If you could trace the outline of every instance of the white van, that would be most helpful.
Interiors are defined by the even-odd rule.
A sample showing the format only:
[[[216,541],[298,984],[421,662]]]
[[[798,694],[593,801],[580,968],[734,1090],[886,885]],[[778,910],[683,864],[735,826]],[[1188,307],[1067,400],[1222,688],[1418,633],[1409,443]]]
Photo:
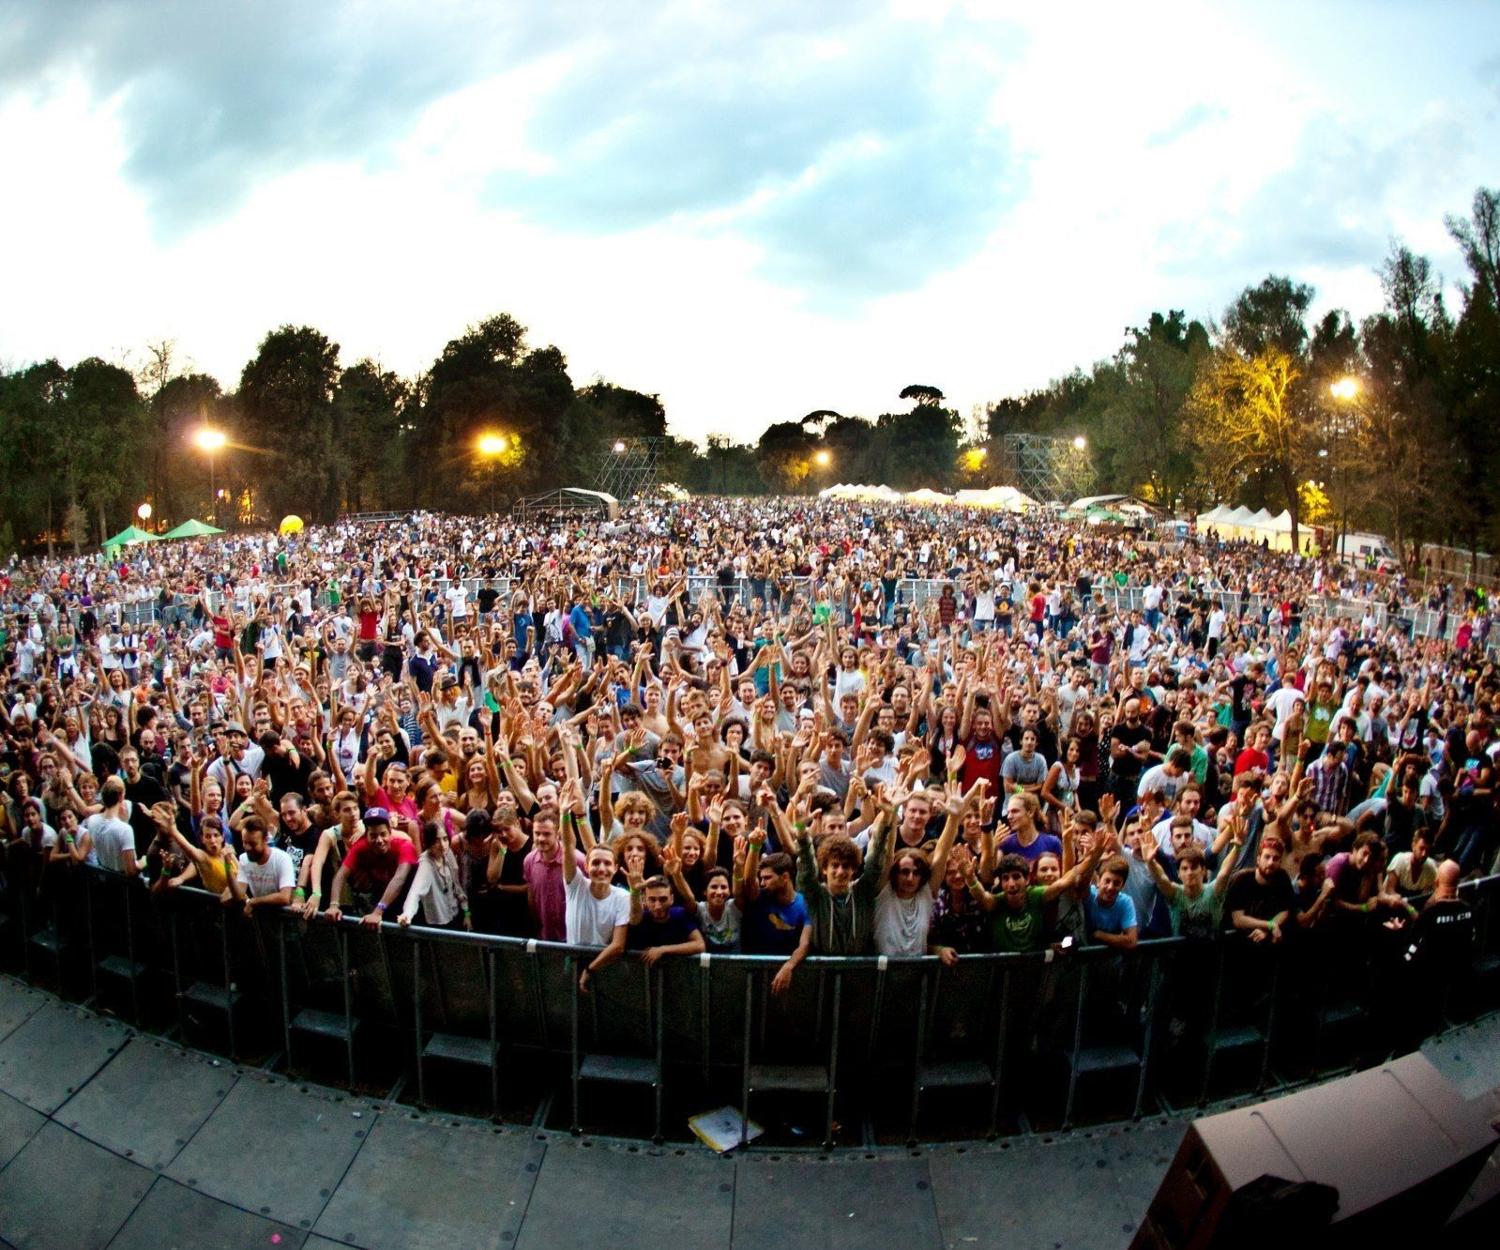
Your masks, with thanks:
[[[1345,561],[1360,567],[1365,567],[1373,561],[1375,567],[1383,571],[1397,571],[1400,567],[1400,563],[1385,537],[1374,533],[1351,532],[1345,535],[1339,544],[1339,554]]]

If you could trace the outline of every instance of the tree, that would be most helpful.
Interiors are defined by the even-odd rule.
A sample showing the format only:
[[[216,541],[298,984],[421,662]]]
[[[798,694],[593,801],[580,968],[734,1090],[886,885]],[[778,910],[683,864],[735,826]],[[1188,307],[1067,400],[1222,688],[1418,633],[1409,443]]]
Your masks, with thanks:
[[[1484,288],[1492,304],[1500,308],[1500,191],[1481,187],[1475,191],[1471,220],[1445,215],[1445,226],[1463,251],[1475,288]]]
[[[334,460],[333,398],[338,376],[338,346],[314,328],[287,326],[268,334],[242,372],[238,398],[243,424],[240,437],[260,462],[258,503],[262,512],[271,519],[292,511],[326,523],[336,519],[340,498],[340,480]]]
[[[941,404],[945,397],[943,392],[938,388],[929,385],[911,384],[903,388],[898,397],[902,399],[913,399],[918,406],[936,406]]]
[[[801,422],[785,421],[771,424],[762,434],[756,446],[756,457],[762,476],[775,493],[791,494],[800,489],[808,478],[817,441],[803,426]]]
[[[422,476],[423,504],[448,508],[484,506],[495,482],[496,465],[475,455],[475,443],[486,431],[503,435],[508,445],[500,466],[507,491],[522,494],[580,472],[591,472],[593,405],[578,402],[562,352],[554,346],[527,350],[525,327],[507,314],[499,314],[474,326],[447,344],[425,378],[425,398],[416,417],[415,445],[439,468]]]
[[[1221,485],[1241,484],[1250,474],[1266,474],[1275,485],[1291,517],[1292,547],[1299,547],[1300,487],[1315,452],[1315,434],[1298,417],[1293,404],[1293,389],[1301,373],[1292,357],[1278,347],[1270,346],[1247,358],[1228,346],[1219,349],[1207,357],[1193,385],[1188,402],[1200,454]]]
[[[409,383],[367,358],[341,371],[333,399],[333,467],[336,472],[340,505],[354,512],[370,510],[400,494],[406,463],[402,415],[412,395]]]
[[[1256,356],[1272,346],[1294,360],[1302,355],[1308,340],[1305,318],[1315,294],[1314,288],[1282,276],[1270,275],[1257,286],[1245,289],[1225,312],[1224,329],[1226,341],[1247,357]]]
[[[211,476],[206,458],[191,442],[194,430],[206,424],[221,428],[225,425],[220,384],[212,377],[201,373],[172,376],[149,397],[151,458],[148,473],[148,491],[160,516],[180,520],[199,513],[208,499]]]
[[[97,521],[99,542],[111,532],[110,516],[133,519],[135,499],[143,488],[148,426],[147,411],[139,395],[134,376],[125,369],[93,356],[80,362],[67,372],[65,397],[60,407],[61,420],[56,428],[58,458],[63,462],[70,503],[77,503]],[[74,532],[75,550],[82,534]]]
[[[1110,366],[1096,369],[1089,408],[1098,415],[1097,433],[1089,445],[1108,459],[1112,479],[1133,490],[1138,484],[1153,501],[1170,510],[1194,478],[1192,448],[1184,430],[1186,405],[1199,362],[1210,352],[1207,329],[1199,322],[1188,322],[1183,311],[1174,310],[1165,316],[1153,312],[1146,326],[1128,329],[1126,343]]]

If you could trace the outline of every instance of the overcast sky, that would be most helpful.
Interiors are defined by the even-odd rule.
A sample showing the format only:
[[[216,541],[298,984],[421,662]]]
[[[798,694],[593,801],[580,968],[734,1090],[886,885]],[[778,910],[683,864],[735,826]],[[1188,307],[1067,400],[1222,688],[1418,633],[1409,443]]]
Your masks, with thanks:
[[[599,377],[662,395],[674,433],[754,438],[765,425],[821,408],[875,416],[911,381],[940,386],[959,408],[1022,391],[1117,350],[1125,327],[1172,306],[1206,318],[1270,271],[1292,274],[1359,318],[1381,304],[1376,271],[1394,235],[1431,257],[1451,283],[1465,272],[1441,222],[1500,176],[1500,3],[1380,0],[1119,5],[770,0],[742,3],[222,3],[205,0],[6,0],[0,5],[1,363],[139,355],[147,341],[174,337],[181,355],[231,388],[263,334],[281,323],[314,324],[341,345],[346,364],[366,355],[413,375],[469,323],[505,310],[565,352],[576,384]]]

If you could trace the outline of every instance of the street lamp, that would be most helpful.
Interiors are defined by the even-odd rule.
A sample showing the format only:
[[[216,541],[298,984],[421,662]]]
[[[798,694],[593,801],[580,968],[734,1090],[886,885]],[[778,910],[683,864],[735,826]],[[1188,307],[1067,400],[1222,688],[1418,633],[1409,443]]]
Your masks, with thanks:
[[[614,454],[619,455],[623,454],[626,449],[626,443],[622,440],[616,440],[613,444],[612,450]]]
[[[820,450],[815,453],[814,458],[815,463],[821,468],[826,468],[831,462],[831,454],[826,450]]]
[[[481,458],[490,462],[490,513],[496,512],[496,487],[499,474],[500,459],[509,449],[510,444],[506,436],[497,432],[489,431],[480,434],[475,442],[476,450]]]
[[[223,431],[204,424],[194,431],[193,440],[195,446],[207,456],[209,468],[210,486],[210,497],[214,510],[214,524],[218,521],[217,493],[215,489],[215,457],[228,443],[227,435]]]
[[[153,511],[152,505],[148,502],[144,502],[136,509],[136,515],[143,525],[150,521]]]
[[[1335,445],[1335,453],[1331,458],[1330,482],[1335,481],[1341,468],[1343,473],[1342,485],[1339,491],[1336,553],[1342,558],[1344,540],[1347,534],[1347,513],[1348,473],[1342,459],[1344,436],[1351,431],[1354,414],[1349,410],[1359,394],[1360,382],[1355,376],[1347,375],[1333,381],[1328,388],[1336,404],[1333,419],[1329,424]]]
[[[1075,450],[1080,451],[1084,451],[1087,447],[1087,441],[1086,437],[1082,435],[1078,435],[1072,440],[1072,444]]]

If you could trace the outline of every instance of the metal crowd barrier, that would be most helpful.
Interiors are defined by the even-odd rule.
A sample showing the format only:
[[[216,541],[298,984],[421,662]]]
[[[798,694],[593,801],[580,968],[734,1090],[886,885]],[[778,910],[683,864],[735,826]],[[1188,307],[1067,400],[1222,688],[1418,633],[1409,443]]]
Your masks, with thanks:
[[[1451,641],[1464,614],[1458,610],[1443,614],[1419,605],[1406,605],[1393,615],[1382,601],[1310,595],[1305,605],[1307,616],[1330,616],[1357,622],[1371,615],[1380,630],[1394,623],[1413,637],[1438,638],[1438,625],[1443,623],[1442,637]],[[779,603],[799,594],[811,604],[819,585],[813,577],[758,579],[738,577],[726,588],[715,574],[689,575],[685,595],[689,603],[696,603],[709,590],[722,601],[748,607],[756,597]],[[1205,589],[1205,597],[1237,619],[1263,620],[1279,609],[1279,600],[1262,595],[1245,595],[1222,589]],[[125,624],[135,629],[168,616],[184,621],[193,609],[193,601],[178,595],[164,612],[156,598],[122,604],[121,615]],[[1111,580],[1096,583],[1090,591],[1092,602],[1122,613],[1141,608],[1144,588],[1136,584],[1119,585]],[[943,587],[956,582],[948,578],[899,578],[894,603],[919,607],[941,596]],[[470,604],[487,581],[498,592],[497,610],[508,617],[514,582],[508,577],[462,579]],[[657,578],[616,573],[610,580],[610,592],[636,602],[644,600]],[[237,587],[236,605],[246,609],[251,591],[283,598],[306,589],[301,583],[280,583],[263,587]],[[1029,580],[1022,578],[1012,582],[1013,598],[1020,612]],[[446,604],[447,578],[433,581],[438,601]],[[207,591],[208,604],[217,611],[225,599],[221,591]],[[846,618],[853,604],[836,604]]]
[[[578,1128],[587,1087],[596,1082],[643,1086],[653,1094],[652,1136],[661,1136],[662,1092],[669,1083],[732,1093],[748,1120],[761,1093],[799,1094],[818,1101],[825,1140],[832,1138],[836,1103],[849,1115],[889,1117],[898,1105],[915,1140],[924,1095],[938,1089],[978,1090],[990,1130],[1049,1083],[1063,1124],[1073,1121],[1086,1084],[1101,1075],[1129,1096],[1119,1110],[1139,1116],[1148,1106],[1241,1092],[1335,1069],[1366,1039],[1384,1000],[1367,960],[1332,947],[1282,958],[1241,943],[1146,942],[1129,957],[1095,948],[1054,960],[1045,955],[964,957],[951,969],[934,960],[810,959],[783,998],[768,992],[778,959],[726,956],[661,961],[653,970],[631,957],[595,976],[590,995],[577,992],[577,971],[596,951],[481,935],[302,921],[287,912],[248,920],[197,890],[150,895],[141,883],[98,870],[36,872],[22,844],[12,844],[0,897],[10,953],[35,980],[83,978],[87,992],[146,1028],[165,1019],[185,1038],[238,1058],[258,1021],[261,1047],[272,1034],[290,1066],[304,1038],[339,1042],[353,1086],[366,1035],[408,1057],[424,1103],[432,1063],[485,1071],[491,1107],[499,1111],[507,1056],[518,1051],[556,1062],[527,1066],[528,1078],[550,1076]],[[1498,1005],[1500,877],[1464,887],[1479,915],[1473,967],[1433,990],[1433,1026]],[[1368,971],[1334,978],[1315,974],[1334,958]],[[1249,1058],[1228,1086],[1213,1083],[1238,1054]],[[1183,1082],[1182,1033],[1189,1037],[1194,1081]]]
[[[1103,947],[1054,955],[967,955],[949,968],[936,959],[810,958],[783,996],[770,992],[779,958],[720,955],[662,959],[652,968],[630,955],[591,978],[591,992],[578,991],[578,971],[598,950],[535,941],[383,924],[378,930],[261,910],[253,920],[198,889],[151,893],[142,881],[95,869],[40,864],[25,843],[11,843],[0,876],[0,956],[35,980],[106,1005],[134,1023],[236,1058],[271,1054],[296,1069],[315,1038],[340,1049],[349,1086],[359,1083],[362,1063],[398,1056],[425,1105],[435,1063],[478,1074],[497,1117],[509,1082],[552,1091],[579,1131],[591,1091],[598,1083],[640,1087],[653,1106],[636,1135],[662,1138],[665,1090],[705,1108],[729,1100],[749,1121],[764,1094],[801,1098],[817,1111],[824,1143],[834,1140],[835,1122],[894,1125],[917,1141],[924,1099],[939,1090],[968,1091],[990,1135],[1040,1103],[1049,1122],[1066,1126],[1103,1101],[1115,1117],[1283,1085],[1357,1064],[1374,1036],[1395,1049],[1500,1004],[1500,876],[1465,886],[1479,931],[1471,965],[1393,993],[1389,970],[1400,966],[1399,951],[1354,950],[1318,933],[1276,950],[1240,941],[1149,940],[1124,956]]]

